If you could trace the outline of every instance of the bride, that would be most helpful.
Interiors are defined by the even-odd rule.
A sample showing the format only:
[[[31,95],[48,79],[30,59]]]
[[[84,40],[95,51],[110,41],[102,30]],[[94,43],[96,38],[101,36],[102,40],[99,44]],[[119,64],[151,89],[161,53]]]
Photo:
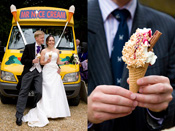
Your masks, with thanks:
[[[48,118],[54,118],[65,117],[70,116],[70,112],[69,107],[67,100],[65,91],[61,77],[58,73],[58,65],[56,64],[65,64],[65,63],[60,61],[59,56],[59,50],[54,47],[55,43],[55,38],[51,35],[46,38],[47,49],[46,47],[41,53],[41,57],[40,61],[41,65],[44,65],[42,73],[43,80],[42,85],[42,97],[40,101],[38,102],[36,107],[32,109],[22,118],[23,122],[28,122],[28,125],[32,127],[42,127],[48,124],[49,122]]]

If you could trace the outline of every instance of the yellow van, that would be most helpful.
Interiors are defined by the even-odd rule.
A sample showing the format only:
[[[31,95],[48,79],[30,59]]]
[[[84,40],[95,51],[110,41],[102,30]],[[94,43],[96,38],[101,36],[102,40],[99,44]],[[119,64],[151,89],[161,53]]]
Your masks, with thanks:
[[[68,10],[60,8],[46,7],[29,7],[25,8],[17,9],[17,20],[19,23],[23,32],[25,38],[28,44],[35,42],[34,35],[34,31],[41,30],[45,32],[45,38],[51,34],[55,37],[55,41],[57,42],[59,38],[68,19]],[[14,18],[12,20],[12,25],[7,44],[5,49],[5,53],[1,65],[1,71],[0,86],[1,100],[3,104],[7,103],[10,97],[17,97],[19,92],[16,88],[16,86],[21,76],[23,70],[23,66],[20,61],[25,47],[23,40]],[[60,65],[61,69],[61,76],[63,81],[67,96],[72,105],[78,105],[80,100],[79,95],[81,84],[81,79],[79,71],[79,65],[73,64],[71,63],[67,65]],[[73,54],[77,54],[76,42],[75,41],[74,23],[73,18],[68,24],[64,34],[63,33],[62,39],[58,47],[57,47],[60,51],[60,57],[61,61],[65,61],[69,59]],[[31,91],[28,95],[32,95]]]

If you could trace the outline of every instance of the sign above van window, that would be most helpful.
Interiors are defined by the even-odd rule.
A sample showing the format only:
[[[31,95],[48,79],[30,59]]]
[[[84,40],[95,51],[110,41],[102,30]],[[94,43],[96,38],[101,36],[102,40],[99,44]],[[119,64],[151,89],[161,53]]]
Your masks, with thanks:
[[[65,20],[67,19],[66,12],[67,11],[57,10],[21,10],[20,13],[20,19],[37,19],[35,18],[44,19],[60,19]]]

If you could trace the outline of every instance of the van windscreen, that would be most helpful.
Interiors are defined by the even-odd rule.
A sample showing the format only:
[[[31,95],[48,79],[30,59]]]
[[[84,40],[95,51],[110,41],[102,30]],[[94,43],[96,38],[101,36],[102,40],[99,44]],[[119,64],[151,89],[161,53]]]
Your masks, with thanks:
[[[31,44],[35,42],[34,33],[38,30],[43,30],[41,31],[45,32],[45,40],[44,45],[46,45],[46,39],[49,35],[53,35],[55,39],[55,44],[56,44],[61,35],[62,32],[64,27],[62,26],[21,26],[21,28],[23,32],[25,38],[27,42],[27,44]],[[75,49],[74,42],[72,27],[67,27],[63,35],[59,45],[57,48],[61,50],[73,50]],[[24,49],[25,46],[21,35],[19,30],[17,26],[13,26],[12,32],[11,34],[8,48],[11,49]]]

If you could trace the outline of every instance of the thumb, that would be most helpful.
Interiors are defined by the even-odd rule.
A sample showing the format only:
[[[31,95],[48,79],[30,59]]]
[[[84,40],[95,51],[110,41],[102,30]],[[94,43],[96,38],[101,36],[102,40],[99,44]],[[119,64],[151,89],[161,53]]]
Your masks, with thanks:
[[[129,85],[129,78],[127,78],[127,82]]]

